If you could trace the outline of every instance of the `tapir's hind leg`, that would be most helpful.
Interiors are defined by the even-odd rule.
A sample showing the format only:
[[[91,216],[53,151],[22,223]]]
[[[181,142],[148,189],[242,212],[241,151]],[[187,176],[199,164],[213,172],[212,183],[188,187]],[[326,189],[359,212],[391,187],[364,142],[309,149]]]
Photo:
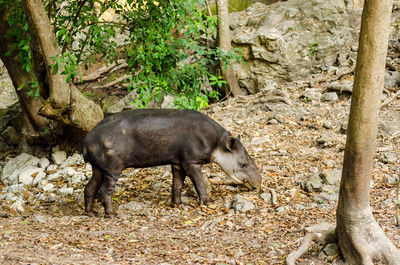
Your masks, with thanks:
[[[104,182],[105,191],[102,200],[103,198],[103,204],[105,212],[105,216],[108,217],[112,217],[116,215],[117,214],[113,211],[112,202],[112,194],[113,194],[116,183],[117,178],[114,178],[112,175],[106,174],[105,173]]]
[[[173,176],[172,195],[172,206],[179,206],[181,203],[181,196],[183,184],[186,176],[186,173],[182,167],[178,165],[171,165],[172,174]]]
[[[90,216],[94,216],[93,208],[94,200],[99,189],[103,182],[104,178],[102,171],[98,168],[94,166],[92,167],[93,173],[91,179],[85,187],[84,191],[85,209],[85,213]]]
[[[186,172],[192,181],[197,192],[199,196],[200,202],[200,204],[206,203],[210,201],[210,199],[206,191],[205,185],[203,177],[201,173],[201,165],[193,164],[183,164],[184,168]]]

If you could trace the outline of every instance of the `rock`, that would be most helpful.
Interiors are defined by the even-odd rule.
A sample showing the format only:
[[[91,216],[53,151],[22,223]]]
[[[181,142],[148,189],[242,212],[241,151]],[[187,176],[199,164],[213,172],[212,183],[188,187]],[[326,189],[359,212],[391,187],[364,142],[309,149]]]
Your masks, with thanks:
[[[335,170],[325,171],[321,172],[320,177],[324,180],[322,181],[326,184],[332,185],[339,186],[341,181],[342,171],[341,169],[333,169]]]
[[[265,202],[270,203],[272,202],[272,197],[271,193],[262,193],[260,196]]]
[[[8,143],[10,145],[18,145],[21,141],[20,137],[14,127],[8,126],[1,134],[2,137],[4,141]]]
[[[324,93],[322,97],[322,100],[325,101],[334,102],[338,100],[339,99],[337,93],[335,92],[327,92],[329,93]]]
[[[260,145],[267,143],[267,144],[271,144],[272,142],[269,136],[267,134],[266,136],[260,137],[254,137],[251,141],[251,145],[257,146]]]
[[[54,151],[56,152],[52,153],[52,159],[55,164],[60,165],[66,160],[67,155],[65,151]]]
[[[123,204],[120,205],[119,208],[120,209],[131,211],[135,211],[133,212],[139,211],[143,209],[143,205],[141,203],[133,201]]]
[[[35,166],[34,167],[38,166],[39,158],[33,156],[25,153],[23,153],[7,162],[2,171],[0,177],[0,181],[4,183],[6,185],[10,185],[17,184],[18,182],[18,177],[21,171],[29,167]]]
[[[44,218],[42,215],[36,214],[38,215],[35,215],[32,219],[33,222],[37,222],[42,224],[46,222],[45,216]]]
[[[321,189],[323,185],[323,179],[318,175],[320,174],[314,174],[306,181],[301,183],[301,188],[307,192],[310,192],[317,191]]]
[[[84,164],[84,159],[82,155],[77,153],[72,154],[74,155],[68,157],[65,161],[61,163],[61,168],[70,167],[70,166],[75,164],[78,165]]]
[[[1,190],[4,192],[8,192],[15,193],[20,192],[26,190],[26,187],[25,189],[24,184],[13,184],[15,185],[11,185],[6,187]]]
[[[232,208],[237,212],[241,212],[245,213],[251,210],[253,210],[255,209],[255,205],[249,201],[248,201],[244,199],[239,195],[235,195],[233,199]]]
[[[0,93],[0,110],[6,109],[13,105],[18,99],[15,89],[9,76],[7,71],[5,70],[1,70],[0,75],[0,88],[1,86]],[[5,69],[5,68],[2,62],[0,60],[0,69]]]
[[[386,164],[395,163],[398,161],[397,155],[393,153],[389,152],[386,152],[380,157],[380,161]]]
[[[331,243],[327,245],[326,245],[323,250],[324,253],[328,256],[332,256],[338,254],[339,254],[339,248],[337,244],[335,243]]]
[[[276,210],[278,213],[282,213],[286,211],[285,207],[279,206],[281,207],[276,208]]]
[[[390,184],[394,184],[398,182],[399,180],[399,175],[395,174],[390,175],[387,179],[387,183]]]
[[[24,208],[25,202],[20,196],[11,206],[10,208],[20,213],[24,212]]]
[[[50,165],[50,161],[46,158],[41,158],[38,163],[40,168],[45,169]]]
[[[9,202],[17,200],[18,197],[13,194],[15,193],[9,192],[5,194],[0,196],[0,201],[3,201],[8,203]]]
[[[65,188],[62,188],[58,189],[58,193],[62,195],[66,195],[73,194],[73,190],[74,192],[73,188],[63,187]]]
[[[327,90],[333,90],[343,92],[348,92],[352,93],[353,84],[354,83],[349,80],[345,80],[338,82],[339,81],[335,81],[331,83],[327,84]]]
[[[322,97],[322,93],[318,91],[315,89],[307,89],[299,98],[304,101],[307,102],[319,101]]]
[[[356,40],[352,34],[348,22],[348,18],[343,1],[337,0],[332,1],[308,0],[292,0],[269,6],[257,3],[241,12],[230,13],[230,27],[232,31],[232,46],[241,48],[245,64],[235,65],[239,84],[251,93],[260,91],[267,82],[284,83],[288,81],[301,79],[309,76],[314,73],[327,70],[337,62],[339,66],[347,63],[351,47]]]
[[[19,183],[25,184],[26,185],[30,185],[33,183],[34,179],[35,178],[31,175],[37,174],[44,170],[41,168],[37,168],[31,167],[33,168],[27,168],[21,171],[19,175]]]
[[[50,183],[48,183],[43,186],[42,187],[43,191],[50,191],[54,190],[54,184]]]
[[[40,171],[36,176],[34,179],[32,184],[34,185],[38,185],[38,184],[41,180],[45,179],[46,175],[47,174],[43,171]]]
[[[318,201],[321,199],[327,201],[334,201],[338,200],[339,194],[335,192],[330,192],[332,193],[326,192],[322,192],[317,196],[316,195],[315,200]]]
[[[50,164],[47,168],[48,171],[56,171],[58,167],[58,166],[54,164]]]
[[[387,71],[385,72],[384,81],[384,87],[388,89],[395,87],[400,84],[400,73],[396,71]]]

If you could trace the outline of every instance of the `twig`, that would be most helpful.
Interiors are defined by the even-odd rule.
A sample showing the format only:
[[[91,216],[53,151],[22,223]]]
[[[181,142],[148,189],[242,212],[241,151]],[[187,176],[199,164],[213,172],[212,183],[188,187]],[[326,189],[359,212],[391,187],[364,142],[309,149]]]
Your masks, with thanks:
[[[382,108],[386,106],[392,102],[397,99],[397,98],[400,94],[400,90],[398,91],[389,99],[382,103],[380,108]]]
[[[127,80],[125,79],[129,79],[130,75],[126,75],[122,76],[111,82],[104,85],[96,86],[93,87],[93,89],[102,89],[111,87],[121,82]]]
[[[75,82],[81,81],[84,82],[92,81],[97,79],[101,77],[101,75],[102,75],[109,72],[113,72],[126,67],[128,66],[125,60],[123,59],[119,59],[121,60],[117,60],[116,64],[110,64],[109,66],[105,66],[90,74],[82,77],[79,79],[80,78],[76,78]]]

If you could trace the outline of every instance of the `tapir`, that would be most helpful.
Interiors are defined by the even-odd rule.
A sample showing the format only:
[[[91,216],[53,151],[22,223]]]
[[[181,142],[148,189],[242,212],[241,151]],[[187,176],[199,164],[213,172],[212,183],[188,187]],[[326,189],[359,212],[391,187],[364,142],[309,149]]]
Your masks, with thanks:
[[[237,183],[253,188],[261,187],[262,178],[253,160],[239,140],[233,136],[215,121],[200,112],[191,110],[163,109],[136,109],[125,111],[108,116],[96,125],[86,136],[83,141],[83,155],[86,161],[92,165],[93,173],[91,178],[84,190],[85,208],[85,213],[90,216],[94,215],[93,206],[96,196],[101,197],[106,216],[113,217],[112,196],[116,182],[124,169],[129,167],[140,168],[164,165],[171,165],[173,179],[172,190],[172,206],[180,206],[182,189],[186,175],[191,179],[199,197],[200,204],[207,203],[210,199],[206,191],[204,182],[201,172],[201,166],[210,163],[216,163]]]

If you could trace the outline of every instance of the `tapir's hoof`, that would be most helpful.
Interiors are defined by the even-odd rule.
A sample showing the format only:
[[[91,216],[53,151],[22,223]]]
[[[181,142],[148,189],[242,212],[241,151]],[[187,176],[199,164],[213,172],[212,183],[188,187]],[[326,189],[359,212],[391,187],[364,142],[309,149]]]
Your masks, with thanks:
[[[89,216],[90,217],[94,217],[98,214],[96,212],[92,211],[85,211],[85,215]]]
[[[118,215],[116,212],[112,212],[110,213],[105,213],[105,218],[110,218],[111,219],[119,216]]]

